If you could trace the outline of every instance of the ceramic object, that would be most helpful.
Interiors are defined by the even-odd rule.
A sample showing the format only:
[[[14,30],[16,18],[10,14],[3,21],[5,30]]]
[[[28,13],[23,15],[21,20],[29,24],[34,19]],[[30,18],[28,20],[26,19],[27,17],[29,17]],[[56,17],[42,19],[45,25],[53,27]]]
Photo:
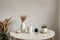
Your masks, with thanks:
[[[34,28],[36,29],[33,31],[38,32],[38,28]]]
[[[16,33],[20,33],[20,30],[16,32]]]
[[[47,31],[47,28],[41,28],[41,32],[43,33],[47,33],[48,29]]]
[[[41,32],[43,33],[47,33],[48,29],[47,31],[47,27],[48,26],[44,25],[42,26],[41,27]]]
[[[28,29],[28,33],[32,33],[32,26],[29,26]]]

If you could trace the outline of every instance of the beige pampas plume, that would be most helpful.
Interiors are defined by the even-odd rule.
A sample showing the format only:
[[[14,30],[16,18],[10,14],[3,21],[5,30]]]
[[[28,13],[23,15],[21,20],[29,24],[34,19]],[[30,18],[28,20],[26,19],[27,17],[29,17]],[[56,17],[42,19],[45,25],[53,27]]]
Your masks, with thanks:
[[[0,33],[2,31],[3,27],[4,26],[2,21],[0,19]]]
[[[8,31],[9,24],[11,23],[12,15],[10,18],[6,18],[4,21],[0,20],[0,31],[4,30],[2,31],[6,32]]]
[[[4,32],[7,32],[8,31],[8,27],[11,22],[10,21],[12,17],[12,15],[9,19],[7,18],[3,21],[4,27]]]
[[[12,16],[8,19],[8,22],[11,20]]]

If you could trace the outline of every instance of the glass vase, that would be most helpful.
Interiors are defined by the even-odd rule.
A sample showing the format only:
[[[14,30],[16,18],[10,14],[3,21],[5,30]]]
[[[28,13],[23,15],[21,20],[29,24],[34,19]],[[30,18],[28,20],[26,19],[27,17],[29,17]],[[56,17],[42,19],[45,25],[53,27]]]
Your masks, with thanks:
[[[22,20],[21,27],[21,32],[24,32],[25,30],[25,21],[27,16],[26,15],[22,15],[24,16],[21,16],[21,22]]]

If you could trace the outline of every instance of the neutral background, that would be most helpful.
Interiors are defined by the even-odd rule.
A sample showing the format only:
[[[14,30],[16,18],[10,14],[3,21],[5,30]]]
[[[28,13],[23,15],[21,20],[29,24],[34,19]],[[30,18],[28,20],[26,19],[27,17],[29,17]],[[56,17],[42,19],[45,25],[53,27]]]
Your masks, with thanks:
[[[58,0],[0,0],[0,20],[4,20],[6,18],[10,18],[8,17],[12,16],[12,22],[11,22],[9,31],[15,31],[19,30],[21,25],[21,21],[20,16],[23,15],[27,15],[27,18],[25,22],[27,28],[27,26],[32,26],[33,28],[37,28],[35,27],[40,28],[43,24],[47,25],[48,28],[54,30],[56,33],[55,37],[57,38],[54,40],[58,40]],[[59,17],[59,19],[60,19],[60,18]],[[60,25],[59,24],[59,26],[60,26]]]

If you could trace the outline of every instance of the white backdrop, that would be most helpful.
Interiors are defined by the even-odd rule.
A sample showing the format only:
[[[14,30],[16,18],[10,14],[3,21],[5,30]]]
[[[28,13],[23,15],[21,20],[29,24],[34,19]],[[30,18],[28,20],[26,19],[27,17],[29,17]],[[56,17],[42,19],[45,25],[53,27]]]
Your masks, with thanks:
[[[20,15],[27,15],[27,18],[25,22],[26,26],[33,26],[33,28],[37,28],[36,27],[40,28],[40,26],[42,26],[44,24],[48,26],[48,28],[49,28],[53,29],[56,33],[56,40],[57,40],[58,36],[57,33],[58,35],[58,16],[57,12],[58,14],[57,7],[57,0],[0,0],[0,19],[3,20],[6,18],[10,18],[8,17],[13,16],[12,21],[10,25],[10,27],[9,31],[16,31],[20,29],[21,19],[20,20]]]

